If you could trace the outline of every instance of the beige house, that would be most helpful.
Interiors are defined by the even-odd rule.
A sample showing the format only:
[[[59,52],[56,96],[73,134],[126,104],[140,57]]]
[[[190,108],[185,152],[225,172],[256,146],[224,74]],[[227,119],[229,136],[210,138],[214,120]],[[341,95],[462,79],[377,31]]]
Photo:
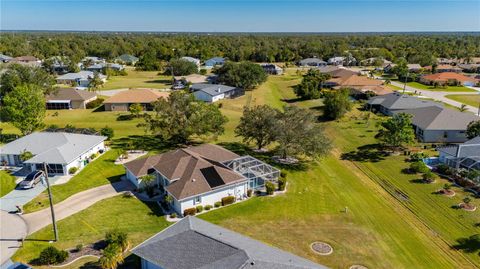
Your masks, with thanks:
[[[153,89],[128,89],[130,90],[120,92],[116,94],[104,101],[105,111],[128,111],[131,104],[141,104],[145,110],[152,110],[152,103],[160,98],[168,98],[170,92],[163,92]]]
[[[46,109],[86,109],[86,104],[97,99],[97,97],[95,93],[82,90],[78,90],[71,88],[60,88],[50,95],[46,96]]]

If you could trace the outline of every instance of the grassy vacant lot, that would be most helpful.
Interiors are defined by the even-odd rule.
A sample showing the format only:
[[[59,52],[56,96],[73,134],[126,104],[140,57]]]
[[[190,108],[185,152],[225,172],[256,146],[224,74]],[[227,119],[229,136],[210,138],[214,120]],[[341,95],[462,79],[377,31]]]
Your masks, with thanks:
[[[445,97],[462,103],[468,105],[475,107],[478,107],[480,104],[480,94],[473,94],[463,95],[457,94],[459,95],[446,95]]]
[[[60,248],[72,248],[79,244],[85,245],[103,239],[106,232],[112,229],[116,229],[127,232],[132,246],[134,246],[138,244],[155,233],[165,228],[169,225],[165,219],[159,216],[159,209],[157,205],[153,203],[144,203],[134,198],[126,198],[122,196],[117,196],[97,203],[85,210],[58,222],[59,238],[59,242],[52,244]],[[23,248],[19,249],[14,257],[15,260],[27,262],[37,257],[43,248],[49,245],[48,240],[53,239],[53,234],[51,225],[39,231],[29,237],[30,241],[26,241]]]
[[[120,121],[116,119],[123,114],[128,114],[128,112],[109,112],[103,111],[95,112],[91,109],[86,109],[84,110],[48,110],[47,115],[44,122],[45,126],[54,125],[61,127],[63,127],[68,124],[74,125],[75,127],[82,128],[94,128],[98,130],[106,126],[113,128],[115,133],[115,138],[124,137],[130,135],[144,135],[144,129],[136,127],[138,123],[143,122],[141,118],[125,121]],[[14,133],[15,134],[19,134],[19,130],[8,123],[0,123],[0,128],[3,128],[3,133],[8,134]]]
[[[16,184],[15,182],[16,178],[11,175],[7,172],[2,170],[1,172],[0,170],[0,197],[2,197],[11,191],[15,188]]]
[[[437,91],[452,92],[475,92],[475,90],[462,86],[449,86],[445,88],[440,87],[436,88],[435,88],[432,86],[426,85],[416,82],[408,82],[407,85],[421,90]]]
[[[159,71],[136,71],[132,68],[127,68],[127,76],[114,76],[110,77],[103,87],[99,90],[107,90],[125,88],[156,88],[160,89],[169,88],[171,83],[171,76],[158,75]]]
[[[113,162],[118,156],[118,150],[112,149],[105,153],[96,160],[89,164],[65,184],[55,185],[51,188],[54,204],[62,201],[74,194],[91,188],[111,183],[120,180],[121,175],[125,174],[125,171],[122,165],[114,165]],[[24,206],[24,210],[26,213],[39,210],[48,207],[48,195],[44,192]]]

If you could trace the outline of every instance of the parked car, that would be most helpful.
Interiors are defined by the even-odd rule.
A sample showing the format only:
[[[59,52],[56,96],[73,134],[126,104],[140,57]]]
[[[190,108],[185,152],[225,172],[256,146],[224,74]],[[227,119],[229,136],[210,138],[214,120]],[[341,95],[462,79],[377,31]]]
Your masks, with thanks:
[[[26,189],[36,187],[34,186],[40,182],[40,181],[45,180],[45,174],[44,172],[40,170],[36,170],[27,175],[23,181],[21,183],[20,181],[20,186],[22,189]]]

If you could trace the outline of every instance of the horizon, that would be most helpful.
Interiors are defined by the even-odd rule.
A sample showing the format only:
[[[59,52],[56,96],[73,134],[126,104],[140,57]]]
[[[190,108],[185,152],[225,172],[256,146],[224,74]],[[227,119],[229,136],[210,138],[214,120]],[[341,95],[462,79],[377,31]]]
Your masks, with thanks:
[[[118,1],[102,0],[98,1],[84,0],[80,1],[60,0],[55,1],[33,0],[24,0],[20,1],[2,0],[0,25],[2,30],[18,31],[113,32],[144,32],[241,33],[349,33],[412,32],[480,32],[480,1],[471,0],[439,1],[426,0],[418,1],[361,0],[319,1],[308,0],[298,1],[285,0],[281,1],[266,0],[254,1],[244,1],[232,0],[228,1],[212,0],[195,1],[187,0],[178,1],[166,0]],[[444,18],[448,14],[448,21]]]

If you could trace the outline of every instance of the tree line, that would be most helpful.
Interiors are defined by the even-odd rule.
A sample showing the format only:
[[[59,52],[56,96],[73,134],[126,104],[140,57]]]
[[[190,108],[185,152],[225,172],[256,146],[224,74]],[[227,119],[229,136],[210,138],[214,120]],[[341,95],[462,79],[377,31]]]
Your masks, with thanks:
[[[303,58],[316,57],[325,59],[335,56],[344,56],[350,54],[359,61],[373,57],[380,57],[393,61],[400,57],[404,57],[409,63],[419,63],[423,65],[430,65],[435,57],[456,58],[470,58],[480,55],[480,36],[476,34],[377,34],[373,35],[363,34],[247,34],[220,34],[216,35],[198,34],[178,34],[116,33],[2,33],[0,40],[0,53],[13,56],[31,55],[44,59],[54,56],[66,56],[76,63],[86,56],[95,56],[112,59],[122,54],[126,53],[138,56],[150,55],[161,61],[167,61],[184,56],[191,56],[204,60],[217,56],[225,57],[233,61],[278,62],[295,62]]]

